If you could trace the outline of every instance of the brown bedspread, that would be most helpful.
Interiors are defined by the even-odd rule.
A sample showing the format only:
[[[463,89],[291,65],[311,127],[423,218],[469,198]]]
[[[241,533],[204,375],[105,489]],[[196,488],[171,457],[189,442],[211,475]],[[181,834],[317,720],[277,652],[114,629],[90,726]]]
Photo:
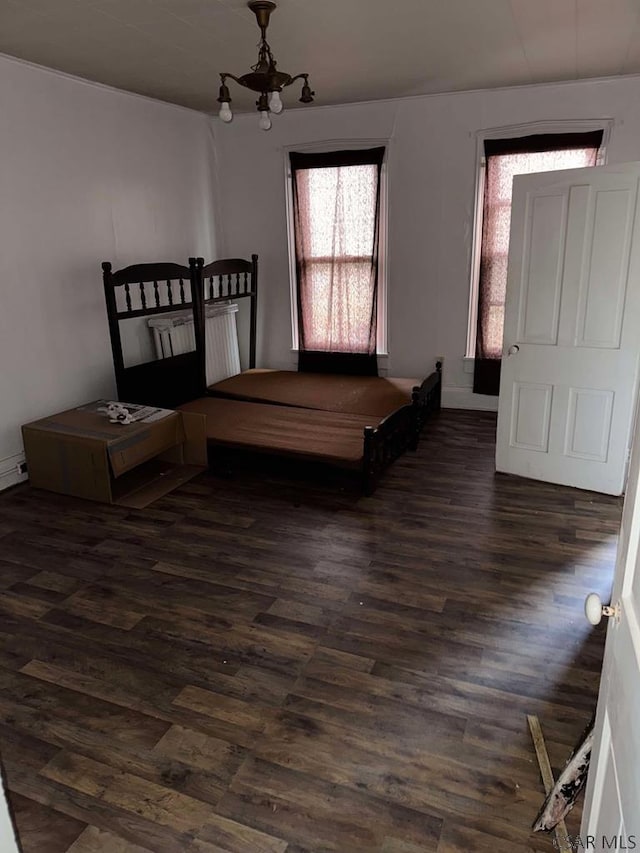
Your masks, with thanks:
[[[210,386],[208,390],[215,395],[247,401],[271,403],[302,408],[359,415],[367,415],[381,419],[410,402],[413,387],[420,384],[422,380],[368,376],[356,376],[257,369],[246,371]]]
[[[361,464],[363,457],[363,432],[365,425],[377,426],[379,418],[278,405],[273,405],[205,396],[178,407],[182,410],[206,414],[207,441],[217,445],[275,453],[299,458],[318,459],[345,467],[356,468]]]

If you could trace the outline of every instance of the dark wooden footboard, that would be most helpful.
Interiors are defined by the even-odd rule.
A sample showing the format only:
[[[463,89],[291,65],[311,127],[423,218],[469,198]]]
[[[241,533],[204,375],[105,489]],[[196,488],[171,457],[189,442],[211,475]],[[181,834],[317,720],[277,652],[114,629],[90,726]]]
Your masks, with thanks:
[[[421,432],[429,417],[440,409],[441,405],[442,371],[442,361],[436,361],[436,370],[425,379],[420,386],[414,386],[412,393],[413,423],[414,427],[413,435],[408,446],[414,451],[417,447]]]
[[[408,449],[416,450],[420,434],[427,420],[441,407],[442,364],[439,360],[436,364],[436,370],[418,386],[414,387],[412,394],[412,403],[400,408],[384,419],[377,427],[369,426],[364,429],[364,446],[362,476],[364,494],[372,494],[385,468]]]
[[[406,451],[412,442],[415,430],[414,421],[414,406],[410,404],[398,409],[379,423],[377,427],[367,426],[364,430],[364,445],[362,479],[362,485],[364,494],[370,494],[374,491],[381,476],[386,467]]]

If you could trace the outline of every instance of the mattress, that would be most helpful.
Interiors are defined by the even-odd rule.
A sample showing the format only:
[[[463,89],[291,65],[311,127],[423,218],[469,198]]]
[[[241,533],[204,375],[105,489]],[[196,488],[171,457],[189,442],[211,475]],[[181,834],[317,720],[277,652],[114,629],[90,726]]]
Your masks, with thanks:
[[[421,380],[406,378],[392,378],[376,376],[358,376],[257,369],[246,371],[210,386],[208,391],[214,395],[238,400],[268,403],[356,415],[368,415],[380,420],[411,401],[412,388],[421,384]]]
[[[288,406],[266,404],[211,397],[195,399],[179,407],[183,411],[205,414],[207,439],[210,444],[275,453],[292,457],[320,460],[344,467],[358,468],[363,458],[363,431],[366,426],[377,426],[379,419],[367,415],[349,414]]]

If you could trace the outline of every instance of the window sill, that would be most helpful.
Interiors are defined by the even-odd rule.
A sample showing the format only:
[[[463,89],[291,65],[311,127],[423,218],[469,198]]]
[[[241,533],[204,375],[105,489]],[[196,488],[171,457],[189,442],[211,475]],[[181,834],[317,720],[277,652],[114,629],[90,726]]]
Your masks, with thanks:
[[[376,356],[378,360],[386,360],[390,357],[388,352],[380,353],[380,352],[376,354]],[[299,350],[296,348],[291,348],[290,351],[293,354],[297,356],[299,354]]]

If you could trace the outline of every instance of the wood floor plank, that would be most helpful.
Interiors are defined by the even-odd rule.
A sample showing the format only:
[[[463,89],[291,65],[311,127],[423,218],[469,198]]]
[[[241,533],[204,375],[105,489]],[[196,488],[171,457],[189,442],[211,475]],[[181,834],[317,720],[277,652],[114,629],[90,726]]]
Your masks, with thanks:
[[[494,473],[495,416],[487,412],[444,412],[429,425],[417,452],[405,454],[390,468],[375,494],[366,498],[332,480],[306,480],[290,470],[240,468],[228,479],[205,473],[143,511],[105,506],[19,486],[0,495],[0,749],[25,853],[448,853],[473,850],[551,852],[550,839],[530,834],[530,825],[544,797],[525,718],[535,713],[543,724],[552,766],[561,767],[590,717],[597,698],[605,629],[589,627],[582,614],[584,595],[593,590],[604,596],[610,587],[622,503],[617,499]],[[580,805],[569,815],[573,835],[579,828]]]
[[[198,833],[198,837],[188,849],[187,853],[284,853],[288,848],[288,841],[261,832],[246,825],[215,814],[205,828]]]
[[[436,848],[442,822],[437,818],[362,792],[356,792],[339,785],[327,783],[300,772],[259,760],[253,759],[244,764],[218,808],[221,813],[237,821],[250,815],[256,826],[263,831],[279,833],[292,842],[310,845],[326,846],[333,850],[373,850],[378,848],[387,836],[400,835],[408,841],[421,843],[427,852]]]
[[[130,773],[115,770],[109,765],[66,751],[61,751],[40,771],[39,775],[93,798],[115,806],[125,811],[134,813],[155,824],[169,827],[178,832],[194,834],[205,825],[212,812],[211,806],[184,794],[141,778]]]
[[[217,718],[253,732],[257,733],[263,730],[266,715],[264,709],[251,703],[229,697],[189,685],[185,687],[177,697],[173,700],[175,705],[179,705],[205,715]]]
[[[99,798],[93,798],[80,791],[45,777],[41,774],[36,775],[21,768],[13,767],[10,794],[18,793],[29,800],[51,808],[57,812],[114,834],[134,845],[147,847],[154,853],[173,853],[186,849],[193,840],[193,833],[178,832],[170,826],[160,824],[128,809],[123,809],[112,803],[108,803]],[[28,824],[17,819],[18,831],[22,833],[22,826]]]
[[[354,655],[322,646],[318,646],[316,650],[311,662],[307,665],[306,671],[309,671],[311,666],[318,666],[325,665],[341,667],[363,672],[370,672],[375,663],[375,659]]]
[[[103,587],[99,590],[82,590],[75,593],[64,601],[60,606],[66,611],[106,625],[125,630],[129,630],[139,623],[144,616],[144,612],[129,609],[130,603],[124,596],[120,597],[114,596],[108,588]]]
[[[79,587],[81,582],[78,580],[55,572],[43,571],[38,573],[28,580],[30,584],[46,590],[51,590],[68,595],[71,595]]]
[[[215,805],[226,790],[246,754],[243,748],[204,733],[180,726],[173,727],[152,747],[141,745],[134,747],[96,731],[90,731],[77,724],[56,720],[40,720],[38,713],[16,709],[11,725],[0,726],[0,743],[7,754],[6,766],[10,769],[14,766],[32,766],[38,771],[62,750],[72,751],[89,759],[109,765],[114,771],[130,773],[159,785],[166,786],[204,802]],[[174,741],[176,729],[182,733],[179,744]]]
[[[34,678],[75,691],[82,694],[155,717],[162,720],[164,716],[161,712],[162,704],[158,701],[163,693],[171,702],[179,688],[162,685],[151,701],[147,696],[139,697],[128,689],[122,683],[116,684],[48,662],[33,659],[21,668],[21,672]]]
[[[144,848],[136,844],[131,843],[115,835],[111,832],[101,830],[93,826],[88,826],[68,849],[65,853],[154,853],[148,848]]]
[[[485,832],[467,826],[462,822],[446,822],[442,834],[436,853],[468,853],[468,851],[495,851],[495,853],[513,853],[513,841],[495,835],[489,832]],[[550,853],[554,848],[546,837],[531,838],[525,845],[519,848],[527,853]]]
[[[70,847],[85,828],[85,824],[81,821],[63,814],[54,809],[36,802],[13,792],[10,796],[10,803],[19,826],[24,828],[20,833],[20,841],[22,853],[67,853]]]
[[[4,617],[14,615],[37,619],[51,610],[53,604],[49,602],[44,602],[22,595],[11,590],[5,590],[0,599],[0,614]]]
[[[0,670],[0,703],[7,705],[12,701],[17,714],[31,710],[46,720],[50,714],[56,719],[70,721],[81,720],[83,725],[89,730],[110,734],[116,740],[133,745],[154,745],[170,726],[167,722],[104,700],[97,702],[92,697],[33,678],[25,674]],[[11,700],[4,698],[10,692]]]

